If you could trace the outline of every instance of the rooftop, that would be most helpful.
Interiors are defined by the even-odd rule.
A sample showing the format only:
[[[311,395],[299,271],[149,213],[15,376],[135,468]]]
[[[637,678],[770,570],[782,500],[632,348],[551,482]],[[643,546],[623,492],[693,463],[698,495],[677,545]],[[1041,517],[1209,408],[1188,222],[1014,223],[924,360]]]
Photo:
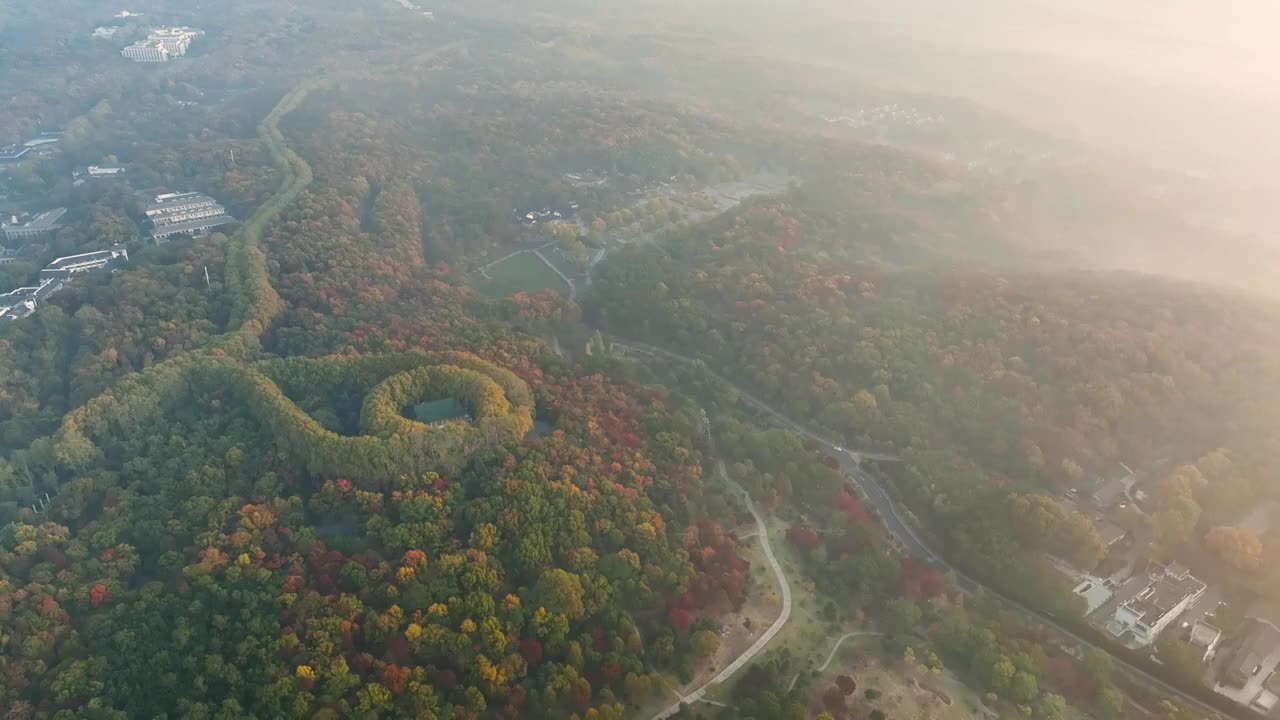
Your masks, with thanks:
[[[155,202],[148,207],[148,212],[155,211],[162,211],[170,208],[183,206],[189,204],[199,202],[214,202],[213,198],[198,192],[184,192],[180,193],[168,193],[155,196]]]
[[[46,278],[41,280],[39,284],[35,286],[20,287],[5,293],[0,293],[0,306],[11,305],[25,301],[25,300],[37,298],[51,290],[54,285],[60,281]]]
[[[1192,644],[1207,648],[1217,641],[1221,636],[1221,630],[1211,625],[1201,622],[1196,622],[1191,629],[1190,640]]]
[[[1102,507],[1109,507],[1120,501],[1130,489],[1124,479],[1116,478],[1107,480],[1098,486],[1089,497],[1095,505]]]
[[[117,166],[107,166],[89,165],[83,170],[73,170],[73,177],[79,177],[83,175],[96,178],[116,176],[125,173],[125,168]]]
[[[1161,575],[1154,575],[1150,583],[1124,606],[1136,615],[1138,620],[1148,625],[1152,625],[1169,613],[1185,598],[1199,593],[1206,588],[1205,583],[1184,572],[1180,577],[1172,574],[1167,567]]]
[[[98,251],[57,258],[47,265],[45,269],[50,270],[58,270],[71,268],[89,264],[108,261],[123,256],[128,257],[124,250],[114,248],[109,250]]]
[[[1273,672],[1264,683],[1264,687],[1269,691],[1273,693],[1280,694],[1280,673]]]
[[[1105,545],[1109,546],[1124,538],[1129,533],[1124,528],[1113,522],[1104,518],[1100,518],[1095,521],[1095,526],[1100,538]]]
[[[67,212],[66,208],[56,208],[40,213],[34,216],[19,218],[12,218],[10,223],[0,223],[0,227],[33,230],[50,230],[55,229],[57,221]]]
[[[194,219],[186,222],[170,223],[158,226],[153,230],[152,235],[158,237],[203,231],[211,228],[235,222],[235,218],[223,213],[216,215]]]

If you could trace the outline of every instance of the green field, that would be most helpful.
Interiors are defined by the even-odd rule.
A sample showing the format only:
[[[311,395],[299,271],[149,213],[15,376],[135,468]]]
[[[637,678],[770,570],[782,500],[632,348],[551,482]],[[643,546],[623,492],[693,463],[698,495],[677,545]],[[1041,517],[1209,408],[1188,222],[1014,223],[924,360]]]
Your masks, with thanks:
[[[533,293],[550,288],[565,295],[567,289],[563,281],[555,272],[532,253],[524,253],[510,258],[488,269],[489,279],[478,275],[474,277],[473,284],[477,290],[492,297],[504,297],[517,292]]]

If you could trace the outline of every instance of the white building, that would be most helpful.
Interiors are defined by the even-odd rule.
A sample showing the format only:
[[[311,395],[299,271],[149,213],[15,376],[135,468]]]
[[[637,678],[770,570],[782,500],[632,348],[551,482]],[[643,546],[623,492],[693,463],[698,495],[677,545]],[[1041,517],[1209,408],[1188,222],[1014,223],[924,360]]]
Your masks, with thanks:
[[[1083,598],[1086,603],[1086,615],[1091,614],[1108,601],[1114,595],[1114,588],[1109,580],[1088,575],[1084,575],[1074,589],[1073,593]]]
[[[118,259],[129,260],[127,249],[122,246],[117,246],[107,250],[92,252],[58,258],[53,261],[41,271],[41,279],[49,279],[68,280],[79,274],[101,270],[114,264]]]
[[[125,173],[125,168],[116,166],[103,166],[91,165],[82,170],[73,170],[72,175],[73,179],[80,179],[84,177],[95,179],[117,177]]]
[[[1150,645],[1173,620],[1202,596],[1206,589],[1206,584],[1189,574],[1189,570],[1176,564],[1172,564],[1150,574],[1148,584],[1139,593],[1116,609],[1112,620],[1107,623],[1107,630],[1117,637],[1130,633],[1136,644],[1140,646]]]
[[[186,193],[173,193],[156,196],[154,203],[146,211],[146,215],[153,225],[152,237],[158,244],[176,235],[184,235],[197,236],[205,234],[214,228],[234,222],[234,218],[227,214],[225,208],[209,197],[200,193],[190,192]]]
[[[143,40],[142,42],[135,42],[124,49],[120,50],[120,54],[137,63],[166,63],[169,59],[169,52],[155,42]]]
[[[201,32],[187,27],[177,27],[173,28],[158,28],[151,31],[147,38],[123,49],[121,55],[137,62],[162,62],[185,55],[191,43]]]
[[[62,280],[49,278],[41,280],[37,286],[21,287],[0,295],[0,320],[16,320],[26,317],[34,312],[39,302],[61,289],[64,284]]]
[[[29,238],[55,231],[61,227],[57,222],[66,212],[66,208],[57,208],[32,216],[26,216],[22,218],[11,216],[8,222],[0,222],[0,229],[3,233],[6,240],[16,240]]]

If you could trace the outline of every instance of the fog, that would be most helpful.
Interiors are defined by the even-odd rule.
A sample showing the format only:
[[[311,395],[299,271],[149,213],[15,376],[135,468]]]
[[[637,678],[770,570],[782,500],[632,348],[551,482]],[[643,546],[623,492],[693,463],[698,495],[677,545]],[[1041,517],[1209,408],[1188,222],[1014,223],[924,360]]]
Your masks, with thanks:
[[[1276,190],[1280,185],[1270,170],[1280,158],[1280,140],[1274,131],[1280,118],[1280,51],[1273,40],[1280,25],[1280,6],[1260,0],[1235,0],[1224,3],[1141,0],[1129,2],[1034,0],[982,0],[960,3],[931,0],[804,0],[782,3],[771,0],[749,0],[729,7],[716,2],[699,4],[695,11],[708,21],[707,11],[717,9],[725,26],[770,50],[810,60],[845,64],[871,81],[912,89],[966,97],[1047,130],[1170,169]]]
[[[760,83],[759,68],[773,64],[777,75],[794,78],[796,86],[849,82],[849,106],[857,107],[853,85],[966,100],[1019,128],[1078,145],[1080,153],[1067,159],[1108,186],[1101,194],[1113,206],[1093,214],[1102,232],[1075,232],[1072,241],[1097,262],[1268,291],[1280,285],[1280,247],[1273,238],[1271,208],[1280,198],[1280,181],[1273,170],[1280,160],[1280,49],[1273,40],[1280,25],[1280,4],[1259,0],[1198,1],[1020,0],[791,0],[655,0],[641,4],[609,3],[602,22],[622,34],[661,31],[704,40],[709,53],[750,60],[753,69],[743,74],[744,87]],[[1108,213],[1128,204],[1156,222],[1145,229],[1112,225]],[[577,18],[586,18],[603,7],[578,2]],[[830,94],[821,99],[831,111],[840,111]]]

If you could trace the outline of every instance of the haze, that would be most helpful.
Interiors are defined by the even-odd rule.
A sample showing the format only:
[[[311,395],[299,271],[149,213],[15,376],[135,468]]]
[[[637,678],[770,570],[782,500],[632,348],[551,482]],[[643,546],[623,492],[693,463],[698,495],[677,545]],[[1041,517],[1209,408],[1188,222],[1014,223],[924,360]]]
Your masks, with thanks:
[[[1280,161],[1280,86],[1272,37],[1280,22],[1280,8],[1259,0],[1218,3],[1140,0],[1131,3],[988,0],[964,3],[913,0],[674,2],[600,8],[573,0],[575,18],[624,34],[640,34],[653,26],[674,36],[702,38],[711,62],[740,62],[757,81],[733,88],[733,69],[685,92],[695,100],[711,92],[759,89],[764,98],[740,115],[748,120],[779,113],[775,87],[784,81],[792,86],[792,101],[813,114],[864,107],[867,89],[969,101],[991,116],[973,115],[962,132],[927,148],[961,157],[990,140],[1038,133],[1044,143],[1021,148],[1033,155],[1043,150],[1054,156],[1057,168],[1039,168],[1039,186],[1052,202],[1070,204],[1032,233],[1033,241],[1072,251],[1087,264],[1168,274],[1270,293],[1277,284],[1278,250],[1272,236],[1270,210],[1280,193],[1273,169]],[[697,83],[700,73],[664,56],[680,83]]]

